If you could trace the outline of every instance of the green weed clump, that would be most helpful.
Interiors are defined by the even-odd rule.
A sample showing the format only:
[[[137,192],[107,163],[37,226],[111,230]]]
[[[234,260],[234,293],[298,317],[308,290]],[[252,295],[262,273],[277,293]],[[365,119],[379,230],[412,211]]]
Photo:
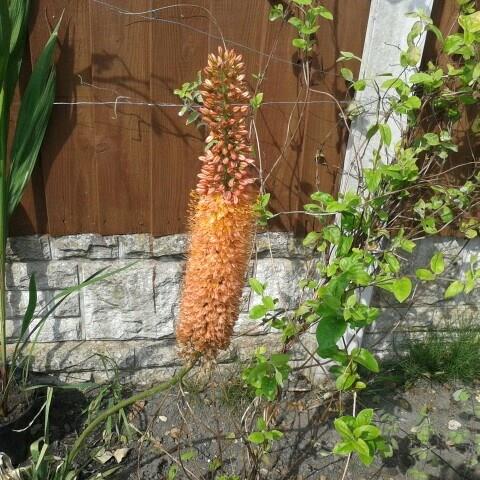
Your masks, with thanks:
[[[473,325],[451,326],[443,330],[431,330],[422,338],[410,338],[405,344],[406,352],[397,364],[395,369],[405,381],[412,383],[421,378],[426,378],[441,382],[460,382],[469,383],[480,379],[480,329]]]

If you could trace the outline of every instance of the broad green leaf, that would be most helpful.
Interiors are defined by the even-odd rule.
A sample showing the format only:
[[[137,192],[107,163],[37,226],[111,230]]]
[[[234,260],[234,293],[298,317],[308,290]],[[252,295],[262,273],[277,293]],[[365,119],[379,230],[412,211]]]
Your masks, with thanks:
[[[406,100],[403,103],[404,106],[409,109],[419,109],[421,106],[421,102],[420,98],[414,95],[412,96],[411,96]]]
[[[353,432],[351,430],[342,418],[338,418],[334,420],[334,425],[335,429],[343,438],[351,440],[354,440]]]
[[[358,438],[352,442],[355,450],[358,454],[369,458],[370,454],[369,448],[366,442],[360,438]]]
[[[469,400],[471,395],[470,394],[468,390],[464,389],[459,389],[454,392],[453,395],[454,400],[458,402],[465,402]]]
[[[395,298],[401,303],[406,300],[409,296],[411,292],[412,286],[411,280],[407,277],[403,277],[395,280],[391,280],[387,282],[378,282],[377,286],[394,294]]]
[[[336,444],[333,450],[333,453],[337,455],[346,455],[350,454],[353,450],[352,442],[348,441],[343,441],[345,442],[340,442]]]
[[[249,316],[251,319],[256,320],[262,318],[268,313],[268,309],[262,304],[263,305],[256,305],[250,309]]]
[[[353,72],[349,69],[344,67],[342,68],[341,68],[340,72],[343,78],[348,81],[351,82],[353,81]]]
[[[333,20],[333,15],[326,7],[322,6],[312,7],[312,13],[315,15],[319,15],[328,20]]]
[[[444,258],[443,254],[440,252],[436,252],[433,256],[430,262],[430,265],[432,272],[438,275],[444,272],[445,267]]]
[[[196,457],[197,456],[197,452],[194,450],[189,450],[180,454],[180,457],[182,461],[189,461]]]
[[[351,373],[347,371],[339,376],[336,380],[336,388],[340,391],[345,391],[351,388],[355,381],[359,378],[357,374]]]
[[[435,280],[436,277],[434,273],[427,269],[422,269],[422,268],[416,270],[416,275],[419,280],[426,281],[430,281]]]
[[[357,437],[361,437],[364,440],[373,440],[377,438],[381,435],[381,432],[379,428],[373,425],[365,425],[357,427],[354,431],[354,435]]]
[[[323,355],[335,348],[337,343],[345,332],[346,330],[346,324],[342,317],[326,316],[320,320],[317,326],[316,335],[318,346],[318,352],[321,357],[325,358]]]
[[[301,49],[305,49],[307,46],[307,41],[303,39],[299,38],[296,38],[292,40],[292,45],[297,48]]]
[[[331,244],[338,245],[341,239],[341,231],[339,227],[335,225],[330,225],[325,227],[322,231],[322,235],[324,239],[331,243]]]
[[[269,13],[269,20],[273,22],[280,18],[283,18],[284,12],[284,8],[283,4],[279,4],[272,6]]]
[[[302,242],[304,246],[308,246],[315,245],[321,238],[321,233],[312,231],[308,233]]]
[[[359,427],[363,425],[370,425],[372,421],[374,413],[373,409],[369,408],[370,409],[364,409],[362,410],[357,414],[355,423],[357,427]]]
[[[265,289],[265,285],[261,283],[261,282],[254,278],[249,278],[249,284],[252,290],[259,295],[261,295],[264,293]]]
[[[464,284],[460,281],[456,280],[451,283],[446,290],[444,294],[444,299],[449,299],[454,297],[458,295],[464,291]]]
[[[403,277],[398,279],[393,282],[393,289],[392,291],[396,299],[401,303],[408,298],[410,294],[412,289],[412,285],[411,280],[407,277]]]
[[[363,366],[369,370],[376,373],[379,372],[379,366],[377,361],[373,355],[365,348],[356,348],[352,350],[352,360],[357,363]]]
[[[252,443],[257,444],[261,444],[265,441],[265,437],[263,432],[253,432],[246,438]]]
[[[57,24],[34,67],[23,97],[18,116],[12,149],[10,173],[8,213],[10,216],[21,199],[22,194],[34,168],[45,133],[55,97],[55,69],[53,64],[59,24]]]
[[[384,144],[388,146],[391,144],[392,137],[392,133],[389,125],[387,124],[380,124],[379,127],[380,136]]]

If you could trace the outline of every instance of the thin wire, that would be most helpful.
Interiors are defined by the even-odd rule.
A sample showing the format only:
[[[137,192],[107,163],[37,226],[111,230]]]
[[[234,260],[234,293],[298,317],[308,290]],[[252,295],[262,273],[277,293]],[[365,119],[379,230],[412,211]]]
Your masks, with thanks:
[[[296,68],[304,68],[300,65],[287,59],[275,56],[271,56],[270,54],[253,48],[239,42],[228,39],[211,33],[176,20],[170,20],[149,16],[148,15],[154,14],[159,11],[176,6],[181,6],[182,4],[177,4],[139,12],[130,11],[109,3],[102,0],[89,0],[92,2],[121,14],[129,16],[136,16],[151,21],[156,21],[181,26],[187,29],[216,40],[222,41],[222,43],[236,46],[248,51],[255,53],[264,57],[269,57],[277,62],[286,64]],[[327,75],[338,76],[336,72],[331,72],[327,70],[311,68],[312,72],[320,73]],[[183,4],[184,5],[193,6],[204,9],[201,6],[188,4]]]

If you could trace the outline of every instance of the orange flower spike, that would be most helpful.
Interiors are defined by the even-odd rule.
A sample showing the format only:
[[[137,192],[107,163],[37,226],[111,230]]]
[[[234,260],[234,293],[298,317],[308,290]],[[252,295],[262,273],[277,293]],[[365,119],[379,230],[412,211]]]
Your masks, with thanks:
[[[199,158],[202,164],[190,220],[190,244],[176,335],[183,354],[189,356],[201,353],[210,358],[216,357],[219,351],[228,347],[239,312],[240,302],[250,255],[255,220],[253,206],[257,194],[253,169],[252,149],[249,142],[246,124],[250,94],[246,86],[243,59],[232,50],[223,51],[220,47],[218,55],[209,55],[201,92],[204,105],[200,110],[204,121],[211,129],[206,141],[206,153]]]

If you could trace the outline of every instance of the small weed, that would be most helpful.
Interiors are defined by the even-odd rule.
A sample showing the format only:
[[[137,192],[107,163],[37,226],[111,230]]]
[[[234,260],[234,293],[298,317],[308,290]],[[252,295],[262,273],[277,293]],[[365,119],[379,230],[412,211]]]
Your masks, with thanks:
[[[480,331],[470,326],[461,326],[456,328],[450,327],[443,331],[429,331],[423,340],[411,338],[406,345],[406,354],[393,366],[393,370],[400,376],[405,383],[413,383],[419,378],[424,377],[440,382],[452,381],[469,382],[479,378],[480,350]]]

